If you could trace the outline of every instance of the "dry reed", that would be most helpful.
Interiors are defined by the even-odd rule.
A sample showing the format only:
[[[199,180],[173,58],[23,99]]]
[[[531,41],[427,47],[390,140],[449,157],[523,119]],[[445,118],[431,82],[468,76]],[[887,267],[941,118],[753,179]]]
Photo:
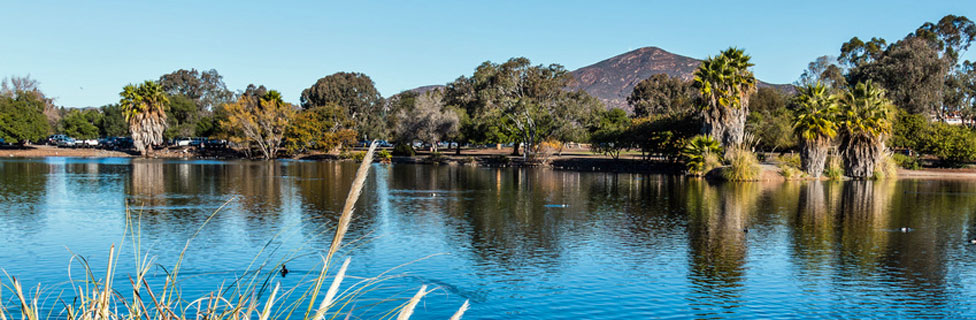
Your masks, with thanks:
[[[344,312],[347,320],[352,314],[347,310],[357,299],[374,290],[383,281],[391,277],[386,274],[399,266],[373,277],[363,278],[340,292],[341,283],[347,278],[346,272],[351,260],[346,258],[320,301],[316,303],[323,284],[329,276],[328,271],[332,258],[342,245],[371,164],[376,146],[373,141],[359,167],[344,205],[330,246],[324,257],[321,270],[313,279],[302,282],[311,285],[296,301],[289,304],[280,304],[299,288],[283,289],[280,282],[274,284],[270,294],[261,307],[261,298],[278,268],[283,265],[283,261],[274,264],[274,270],[262,273],[269,261],[260,264],[257,269],[235,280],[224,289],[190,301],[184,300],[181,294],[178,277],[184,259],[191,242],[229,201],[213,212],[187,241],[180,253],[174,268],[168,271],[161,290],[154,291],[145,277],[156,260],[146,253],[142,255],[140,238],[141,218],[133,218],[127,206],[125,234],[131,237],[136,261],[136,273],[128,277],[131,288],[131,298],[126,298],[114,286],[118,258],[114,244],[109,250],[109,256],[104,278],[97,279],[85,259],[74,255],[71,260],[79,259],[84,267],[87,280],[72,285],[73,303],[58,300],[62,306],[59,314],[46,316],[75,320],[157,320],[220,319],[235,320],[257,318],[261,320],[290,318],[301,304],[309,303],[302,319],[318,320],[339,318]],[[0,282],[0,320],[14,319],[19,313],[20,319],[39,320],[42,306],[39,302],[41,294],[40,286],[26,294],[18,278],[6,274],[7,282]],[[409,319],[421,299],[429,292],[424,284],[415,295],[397,310],[397,319]],[[4,288],[13,292],[17,310],[11,310],[3,298]],[[469,307],[467,300],[451,319],[459,319]],[[271,245],[270,240],[250,264],[249,271],[259,257]]]

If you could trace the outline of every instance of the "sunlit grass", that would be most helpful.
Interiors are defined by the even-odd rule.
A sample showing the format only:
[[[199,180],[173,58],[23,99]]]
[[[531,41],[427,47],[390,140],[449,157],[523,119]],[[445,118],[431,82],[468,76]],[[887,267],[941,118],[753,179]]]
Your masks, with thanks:
[[[77,260],[84,268],[84,280],[71,281],[70,302],[62,299],[63,292],[52,299],[40,300],[43,295],[40,285],[27,289],[15,276],[4,273],[5,278],[0,283],[0,320],[15,319],[32,320],[54,318],[73,320],[116,319],[128,320],[211,319],[288,319],[295,318],[316,320],[331,319],[350,319],[355,311],[388,304],[399,299],[394,297],[366,299],[365,295],[381,288],[383,281],[393,278],[389,273],[402,265],[372,277],[354,277],[346,273],[352,259],[345,258],[338,270],[331,270],[336,252],[354,242],[343,243],[372,161],[375,149],[375,142],[365,154],[345,202],[331,243],[317,271],[307,274],[293,287],[286,288],[274,280],[285,261],[259,260],[272,241],[267,243],[249,263],[246,273],[231,280],[229,284],[222,283],[220,289],[198,297],[182,297],[180,273],[186,253],[192,242],[229,201],[212,213],[186,242],[174,266],[165,270],[166,276],[162,285],[151,286],[147,277],[156,260],[141,248],[141,217],[126,209],[126,228],[121,245],[129,241],[135,254],[136,270],[128,276],[128,283],[118,287],[114,280],[118,275],[118,252],[114,244],[109,248],[108,263],[103,273],[96,274],[84,257],[74,255],[71,260]],[[381,318],[409,319],[420,301],[431,291],[424,285],[409,299],[383,314]],[[451,319],[460,319],[469,306],[466,300]],[[348,280],[355,281],[344,289],[341,285]],[[71,279],[70,267],[66,276]]]

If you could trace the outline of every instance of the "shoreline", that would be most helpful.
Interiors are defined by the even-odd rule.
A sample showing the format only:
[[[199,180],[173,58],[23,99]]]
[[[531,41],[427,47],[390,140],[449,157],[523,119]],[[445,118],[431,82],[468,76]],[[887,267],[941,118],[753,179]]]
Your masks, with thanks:
[[[461,155],[456,155],[454,150],[447,150],[436,158],[431,157],[429,152],[419,152],[413,157],[398,156],[392,157],[392,163],[484,167],[543,167],[559,170],[592,172],[661,174],[680,175],[682,169],[678,164],[662,161],[646,161],[632,155],[628,157],[622,156],[616,159],[582,150],[576,150],[552,157],[548,164],[526,163],[521,157],[511,156],[511,149],[463,149]],[[0,146],[0,158],[36,158],[59,157],[86,158],[139,158],[138,153],[90,148],[62,148],[44,145],[33,145],[25,147]],[[927,168],[920,170],[911,170],[899,168],[897,179],[949,180],[976,180],[976,169],[960,168]],[[156,151],[154,159],[221,160],[248,160],[235,152],[199,154],[190,148],[169,148]],[[335,155],[326,153],[308,153],[287,159],[314,161],[354,161],[350,159],[342,159]],[[788,180],[778,174],[778,168],[768,163],[763,163],[763,172],[761,181],[806,181],[804,180]]]

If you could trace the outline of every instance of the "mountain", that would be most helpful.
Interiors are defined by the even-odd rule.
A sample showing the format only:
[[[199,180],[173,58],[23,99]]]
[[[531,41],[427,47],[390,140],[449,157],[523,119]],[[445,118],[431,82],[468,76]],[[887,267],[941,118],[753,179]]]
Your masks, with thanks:
[[[654,46],[636,49],[575,70],[570,72],[573,77],[566,89],[573,90],[581,89],[604,102],[608,108],[616,107],[629,111],[631,110],[626,100],[637,83],[656,74],[665,73],[673,77],[679,77],[686,80],[692,80],[694,72],[702,61],[697,59],[672,53]],[[772,84],[760,81],[758,87],[771,87],[790,92],[794,90],[791,84]],[[422,93],[435,89],[443,88],[443,85],[429,85],[407,90]]]
[[[608,108],[615,107],[630,111],[626,99],[630,94],[637,83],[656,74],[665,73],[673,77],[679,77],[686,80],[692,80],[694,72],[700,64],[701,60],[668,52],[656,47],[644,47],[603,60],[594,64],[571,71],[573,78],[568,87],[572,90],[582,89],[605,103]],[[759,81],[758,87],[771,87],[787,91],[793,91],[792,86],[787,84],[778,85]]]

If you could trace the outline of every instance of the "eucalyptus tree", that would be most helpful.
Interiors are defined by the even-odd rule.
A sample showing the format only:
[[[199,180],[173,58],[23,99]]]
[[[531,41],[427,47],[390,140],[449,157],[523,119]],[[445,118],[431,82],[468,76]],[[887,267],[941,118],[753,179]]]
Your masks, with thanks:
[[[868,178],[873,174],[877,166],[884,158],[887,151],[886,142],[892,131],[894,112],[894,106],[889,99],[885,97],[885,90],[872,82],[868,81],[857,84],[846,92],[840,102],[840,126],[842,131],[841,148],[847,175],[856,178]]]
[[[147,81],[138,85],[127,84],[120,94],[121,98],[120,102],[124,117],[129,126],[129,131],[132,136],[134,145],[141,155],[147,156],[153,152],[153,146],[163,144],[163,134],[167,126],[167,119],[166,110],[169,101],[162,87],[156,81]]]
[[[796,99],[797,110],[794,125],[794,132],[799,138],[801,146],[801,159],[803,168],[811,177],[820,177],[824,169],[825,162],[830,148],[833,144],[833,140],[838,134],[837,114],[839,110],[838,98],[830,93],[830,88],[819,81],[814,84],[801,87]]]
[[[756,80],[753,74],[748,68],[754,65],[750,62],[750,56],[746,55],[743,50],[735,48],[729,48],[718,55],[704,60],[694,74],[694,86],[699,90],[703,103],[700,108],[701,116],[704,123],[704,132],[718,140],[724,146],[738,146],[743,142],[745,131],[745,125],[748,112],[748,98],[756,89]]]

